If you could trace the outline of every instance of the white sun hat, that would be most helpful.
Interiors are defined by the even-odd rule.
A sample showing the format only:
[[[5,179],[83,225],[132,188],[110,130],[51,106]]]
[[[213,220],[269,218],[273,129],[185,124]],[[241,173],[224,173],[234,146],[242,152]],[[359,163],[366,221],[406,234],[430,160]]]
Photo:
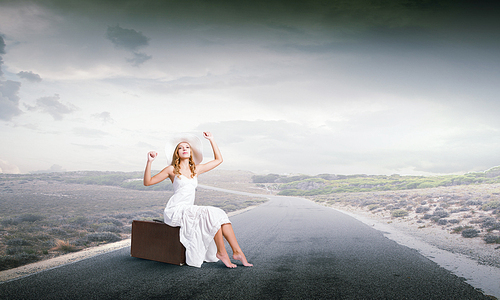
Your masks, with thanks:
[[[165,147],[165,151],[167,158],[167,165],[170,165],[172,162],[172,158],[178,144],[182,142],[187,142],[191,146],[192,156],[193,154],[193,159],[196,165],[200,164],[203,160],[203,147],[202,142],[199,137],[193,134],[187,133],[181,133],[174,136],[168,140]]]

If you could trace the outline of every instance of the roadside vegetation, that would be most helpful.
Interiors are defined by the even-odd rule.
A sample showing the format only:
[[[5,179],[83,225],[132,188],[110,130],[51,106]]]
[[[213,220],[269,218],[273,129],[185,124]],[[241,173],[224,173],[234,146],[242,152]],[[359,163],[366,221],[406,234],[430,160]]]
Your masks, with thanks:
[[[270,191],[278,195],[305,197],[324,205],[342,208],[347,206],[382,216],[388,219],[403,219],[416,223],[420,229],[428,227],[438,226],[454,234],[459,234],[464,238],[479,238],[488,244],[500,244],[500,167],[495,167],[484,172],[468,173],[464,175],[424,176],[343,175],[321,174],[316,176],[300,175],[289,176],[276,174],[260,175],[254,175],[251,180],[263,190]]]
[[[48,259],[66,253],[78,251],[86,248],[117,241],[130,237],[132,220],[142,220],[163,219],[163,210],[172,193],[172,185],[167,181],[151,187],[144,187],[142,183],[143,172],[69,172],[65,173],[30,174],[14,175],[0,174],[0,270],[4,270],[41,260]],[[198,189],[195,204],[217,206],[228,212],[263,203],[263,198],[242,196],[202,189]],[[247,183],[251,182],[250,175],[247,175]]]
[[[101,172],[86,171],[76,172],[9,175],[0,173],[0,271],[41,260],[130,237],[132,220],[162,219],[164,206],[172,194],[172,185],[168,182],[145,188],[142,183],[143,172]],[[328,206],[351,206],[395,220],[409,220],[416,222],[420,228],[439,226],[466,239],[472,238],[481,239],[488,244],[500,244],[500,166],[484,172],[430,177],[418,176],[343,175],[321,174],[316,176],[300,175],[289,176],[276,174],[256,175],[251,172],[216,170],[200,176],[199,183],[207,185],[246,192],[301,196]],[[263,203],[263,198],[234,195],[198,188],[196,204],[217,206],[228,212]]]
[[[483,172],[477,172],[460,175],[424,176],[403,176],[395,174],[390,176],[382,175],[364,175],[366,174],[350,175],[320,174],[315,176],[301,175],[288,176],[275,174],[261,175],[254,175],[251,180],[258,186],[268,190],[277,191],[278,195],[297,196],[304,196],[325,195],[335,193],[349,193],[421,189],[462,185],[470,185],[500,183],[500,167],[496,167]]]

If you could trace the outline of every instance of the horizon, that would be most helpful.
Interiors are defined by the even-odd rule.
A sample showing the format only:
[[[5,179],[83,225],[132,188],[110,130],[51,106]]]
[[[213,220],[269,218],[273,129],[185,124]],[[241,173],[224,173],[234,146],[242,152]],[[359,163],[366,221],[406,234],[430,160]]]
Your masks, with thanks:
[[[476,171],[463,173],[434,174],[426,175],[404,174],[398,174],[396,173],[388,175],[386,174],[374,174],[362,173],[350,174],[328,173],[309,174],[305,173],[292,173],[288,172],[276,173],[271,172],[269,173],[256,173],[249,170],[216,168],[217,169],[213,169],[217,171],[224,172],[247,172],[251,173],[255,175],[267,175],[274,174],[282,176],[297,176],[302,175],[312,177],[316,177],[322,175],[350,176],[385,176],[389,177],[395,175],[403,177],[407,176],[422,177],[455,176],[478,173],[485,173],[496,168],[500,168],[500,165],[480,171]],[[118,173],[143,173],[145,170],[127,171],[96,170],[74,170],[70,171],[64,170],[51,171],[47,170],[42,170],[40,171],[36,171],[25,173],[0,173],[4,175],[39,175],[46,174],[69,173],[87,172]],[[156,173],[161,171],[160,169],[156,170],[152,168],[152,173]],[[206,173],[211,173],[213,170],[212,170]]]
[[[61,170],[132,171],[144,168],[148,151],[154,150],[160,153],[152,168],[161,168],[165,163],[164,142],[178,132],[192,132],[203,140],[205,157],[211,157],[210,145],[202,136],[202,131],[211,131],[222,152],[225,168],[263,174],[267,173],[416,175],[423,176],[477,172],[498,165],[497,157],[500,152],[500,72],[500,4],[442,0],[422,3],[415,1],[298,1],[291,3],[282,0],[260,1],[181,1],[128,0],[80,1],[72,0],[38,1],[0,1],[0,173],[24,173]]]

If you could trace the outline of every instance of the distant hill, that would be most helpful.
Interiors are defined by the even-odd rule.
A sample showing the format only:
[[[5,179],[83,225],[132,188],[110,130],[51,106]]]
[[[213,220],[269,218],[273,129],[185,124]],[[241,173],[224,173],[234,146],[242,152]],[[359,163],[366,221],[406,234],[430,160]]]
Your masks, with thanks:
[[[309,196],[325,194],[340,193],[381,191],[431,188],[443,186],[449,186],[479,184],[500,183],[500,167],[495,167],[483,172],[474,172],[461,175],[421,176],[381,175],[368,175],[364,174],[350,175],[320,174],[315,176],[303,175],[288,176],[275,174],[259,175],[252,176],[252,180],[257,186],[265,189],[278,191],[279,195]]]
[[[353,175],[321,174],[313,176],[307,175],[295,175],[291,176],[275,174],[257,175],[249,171],[217,169],[199,176],[199,183],[222,188],[258,193],[266,192],[274,192],[280,195],[309,196],[339,193],[382,191],[420,189],[448,186],[496,183],[500,183],[500,165],[481,172],[474,172],[458,175],[424,176],[380,175],[373,175],[359,174]],[[142,182],[143,172],[76,171],[74,172],[62,172],[27,174],[0,174],[0,180],[19,180],[23,181],[42,180],[91,185],[112,186],[135,190],[160,191],[172,191],[172,185],[168,179],[154,186],[145,187]],[[151,173],[156,174],[158,170]]]

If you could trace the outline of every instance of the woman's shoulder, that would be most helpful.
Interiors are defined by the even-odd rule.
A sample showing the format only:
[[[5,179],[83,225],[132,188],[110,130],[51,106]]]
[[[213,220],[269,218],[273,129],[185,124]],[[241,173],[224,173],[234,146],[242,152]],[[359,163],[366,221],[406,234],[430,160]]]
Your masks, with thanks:
[[[170,165],[166,167],[160,172],[168,173],[169,173],[169,174],[174,172],[174,167],[171,165]]]
[[[174,169],[172,165],[170,165],[166,167],[160,172],[166,174],[170,177],[174,175]]]

